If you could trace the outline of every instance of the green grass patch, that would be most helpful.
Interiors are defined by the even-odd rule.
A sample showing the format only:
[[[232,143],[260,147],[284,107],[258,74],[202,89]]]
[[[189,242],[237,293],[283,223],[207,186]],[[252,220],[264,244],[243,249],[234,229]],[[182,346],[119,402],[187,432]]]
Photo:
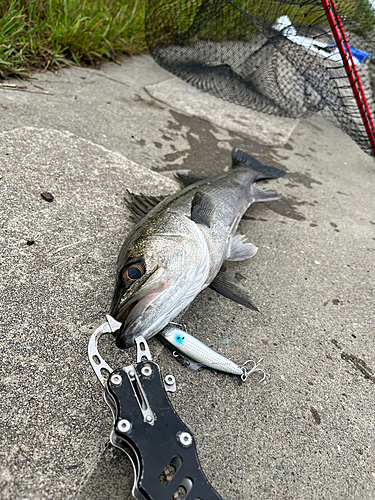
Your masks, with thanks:
[[[121,55],[131,55],[143,52],[147,48],[144,27],[147,0],[0,0],[0,79],[11,75],[24,76],[33,70],[56,69],[69,64],[86,64],[97,65],[103,60],[114,60]],[[246,16],[229,4],[218,0],[151,0],[146,22],[150,44],[194,42],[207,39],[219,41],[235,38],[247,39],[257,30]],[[233,0],[236,4],[256,18],[271,24],[281,15],[287,14],[293,23],[307,25],[326,24],[326,18],[319,0],[304,0],[300,6],[293,1],[275,0]],[[347,22],[351,22],[352,30],[363,35],[374,30],[375,16],[367,0],[337,0],[338,7]]]
[[[4,78],[10,75],[25,75],[31,70],[48,68],[55,69],[68,64],[87,64],[96,65],[104,59],[115,60],[118,56],[126,54],[130,55],[144,51],[146,47],[143,27],[145,0],[107,1],[93,0],[88,1],[80,0],[0,0],[0,77]]]

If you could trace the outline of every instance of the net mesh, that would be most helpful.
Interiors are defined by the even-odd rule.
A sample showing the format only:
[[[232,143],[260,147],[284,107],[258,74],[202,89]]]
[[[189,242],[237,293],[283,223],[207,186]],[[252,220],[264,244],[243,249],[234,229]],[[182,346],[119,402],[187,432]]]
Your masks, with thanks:
[[[367,153],[373,155],[371,143],[361,115],[365,112],[360,109],[353,93],[353,83],[348,78],[346,64],[352,68],[340,52],[327,19],[325,10],[320,0],[293,1],[253,0],[148,0],[146,12],[146,38],[151,55],[161,66],[201,90],[236,104],[264,112],[290,118],[305,118],[319,112],[345,132]],[[367,52],[359,49],[358,44],[364,40],[358,33],[373,30],[373,13],[370,8],[363,15],[363,0],[342,0],[338,7],[341,18],[348,27],[349,43],[353,43],[350,37],[352,32],[356,31],[356,46],[352,52],[358,75],[354,80],[360,79],[370,110],[373,105],[369,70],[370,58]]]

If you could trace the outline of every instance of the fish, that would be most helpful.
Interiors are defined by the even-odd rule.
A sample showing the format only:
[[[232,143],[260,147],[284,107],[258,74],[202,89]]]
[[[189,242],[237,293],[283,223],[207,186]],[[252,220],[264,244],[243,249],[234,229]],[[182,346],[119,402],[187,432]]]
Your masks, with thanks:
[[[226,297],[239,303],[250,309],[257,310],[247,290],[221,269],[225,261],[239,261],[254,257],[258,248],[248,241],[245,235],[236,234],[241,218],[253,202],[261,202],[280,199],[279,195],[260,186],[256,181],[269,178],[277,179],[286,173],[278,168],[263,165],[257,160],[241,150],[232,150],[232,169],[227,172],[207,178],[178,175],[185,187],[181,190],[164,198],[155,196],[133,195],[128,205],[137,222],[124,241],[118,256],[115,286],[110,311],[110,315],[123,324],[116,334],[116,345],[121,349],[131,347],[140,334],[147,340],[159,332],[188,306],[202,290],[209,286]]]
[[[259,368],[259,364],[264,360],[262,359],[257,362],[248,359],[241,367],[232,361],[216,352],[190,334],[173,325],[169,324],[162,331],[158,333],[158,337],[171,348],[174,348],[181,354],[190,361],[191,360],[198,364],[198,368],[204,366],[213,370],[240,376],[244,382],[250,374],[257,371],[263,373],[263,378],[259,381],[262,382],[266,377],[265,372]],[[250,362],[254,363],[253,368],[249,371],[246,370],[246,365]]]

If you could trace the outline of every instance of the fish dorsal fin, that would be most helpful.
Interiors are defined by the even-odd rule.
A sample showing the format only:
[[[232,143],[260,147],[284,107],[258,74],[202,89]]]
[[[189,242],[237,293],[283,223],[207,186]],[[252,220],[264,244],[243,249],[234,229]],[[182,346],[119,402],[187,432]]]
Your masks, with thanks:
[[[254,256],[258,249],[256,246],[249,242],[247,242],[247,235],[236,235],[232,238],[229,257],[226,259],[229,261],[240,261],[245,260]]]
[[[177,173],[176,172],[175,177],[184,187],[186,187],[202,180],[206,179],[207,177],[194,174],[187,174]]]
[[[255,306],[246,289],[239,284],[235,279],[231,277],[227,274],[221,271],[220,270],[215,278],[209,286],[215,291],[232,300],[246,307],[255,311],[259,312],[258,308]]]
[[[284,176],[285,172],[277,168],[269,166],[264,165],[256,159],[248,154],[240,150],[232,149],[232,168],[237,168],[241,166],[247,167],[254,171],[259,173],[258,177],[259,179],[266,178],[278,178]]]
[[[128,196],[125,200],[127,206],[131,212],[133,220],[137,222],[141,220],[148,212],[166,198],[166,196],[148,196],[141,194],[135,194],[127,190]]]
[[[207,195],[197,191],[192,201],[191,212],[191,220],[198,224],[201,224],[209,228],[211,227],[212,222],[215,211],[215,206],[211,197]]]

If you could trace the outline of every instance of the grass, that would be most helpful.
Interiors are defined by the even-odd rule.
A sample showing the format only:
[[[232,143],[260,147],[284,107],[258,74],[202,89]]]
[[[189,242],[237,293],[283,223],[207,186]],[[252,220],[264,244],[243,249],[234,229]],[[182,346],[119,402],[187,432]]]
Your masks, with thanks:
[[[57,69],[68,64],[80,65],[84,64],[97,65],[103,60],[115,60],[121,55],[132,55],[146,51],[144,24],[147,0],[0,0],[0,78],[11,76],[25,76],[33,70]],[[197,38],[219,40],[234,37],[245,38],[256,30],[244,16],[227,4],[207,3],[200,0],[154,0],[147,19],[148,29],[159,35],[159,40],[172,42],[176,37],[180,39],[192,26]],[[254,16],[273,22],[279,15],[286,14],[296,23],[309,24],[319,24],[326,19],[319,3],[305,1],[302,8],[291,2],[286,6],[282,0],[235,0],[236,4],[243,5]],[[364,33],[373,30],[375,23],[374,13],[368,6],[368,0],[336,0],[340,10],[345,12],[346,21],[354,21],[354,31]],[[202,13],[205,23],[195,26],[196,15],[202,20]]]
[[[48,68],[55,69],[68,64],[87,64],[96,65],[101,61],[107,59],[115,60],[120,55],[130,55],[144,51],[146,47],[143,28],[145,0],[129,0],[125,1],[103,0],[0,0],[0,77],[5,78],[11,75],[24,76],[34,69],[41,70]]]

